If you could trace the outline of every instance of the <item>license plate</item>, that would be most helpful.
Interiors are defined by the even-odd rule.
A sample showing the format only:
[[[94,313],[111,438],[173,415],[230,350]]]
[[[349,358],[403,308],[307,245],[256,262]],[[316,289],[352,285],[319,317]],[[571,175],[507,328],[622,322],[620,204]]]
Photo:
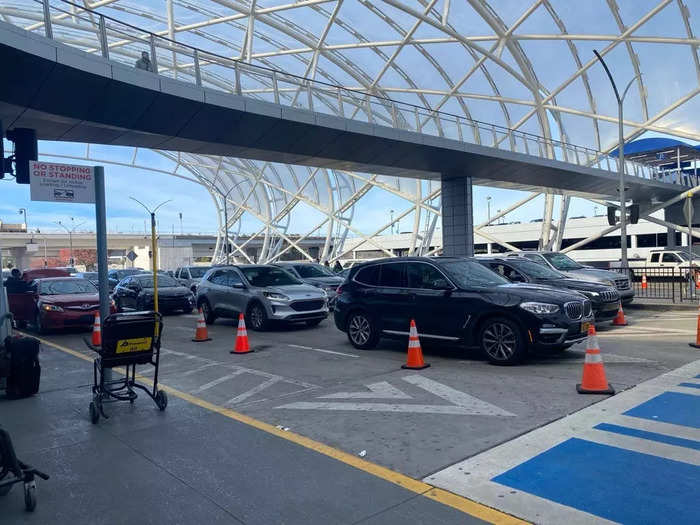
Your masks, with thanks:
[[[582,323],[581,324],[581,333],[587,333],[589,329],[590,325],[590,322],[584,322]]]

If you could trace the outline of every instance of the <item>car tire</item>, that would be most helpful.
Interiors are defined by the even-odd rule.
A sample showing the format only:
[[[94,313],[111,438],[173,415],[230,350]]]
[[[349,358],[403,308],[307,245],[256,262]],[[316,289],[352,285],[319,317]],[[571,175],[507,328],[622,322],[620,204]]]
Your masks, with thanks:
[[[306,326],[310,328],[312,328],[317,326],[324,320],[322,319],[315,319],[311,320],[305,321]]]
[[[253,302],[248,308],[246,315],[246,327],[248,327],[255,331],[262,331],[266,330],[269,324],[267,314],[263,305],[258,302]]]
[[[366,311],[359,310],[351,313],[348,317],[346,327],[346,331],[349,341],[355,348],[362,349],[371,349],[377,346],[380,336],[380,332],[376,322]]]
[[[490,363],[498,365],[512,365],[520,363],[525,358],[527,350],[524,336],[520,327],[512,320],[502,317],[495,317],[486,320],[481,327],[478,340],[481,350]]]
[[[204,318],[206,324],[209,325],[213,324],[216,320],[216,316],[213,311],[207,299],[203,299],[200,303],[200,307],[202,311]]]
[[[18,329],[22,330],[27,328],[27,324],[28,324],[26,320],[18,320],[20,321],[15,321],[15,324]]]

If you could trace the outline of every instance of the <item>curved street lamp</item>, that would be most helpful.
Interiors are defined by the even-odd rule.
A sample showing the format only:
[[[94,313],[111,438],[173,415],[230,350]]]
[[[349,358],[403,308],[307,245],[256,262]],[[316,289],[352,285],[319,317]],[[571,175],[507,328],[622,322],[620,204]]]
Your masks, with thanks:
[[[164,201],[151,210],[147,206],[137,199],[133,197],[128,197],[140,205],[150,214],[151,220],[151,252],[154,290],[154,309],[157,313],[159,311],[158,298],[158,285],[157,272],[158,268],[157,257],[156,226],[156,211],[164,205],[172,201],[172,199]]]
[[[69,265],[72,266],[74,265],[72,236],[76,229],[83,225],[85,221],[82,222],[69,228],[65,225],[60,220],[55,222],[58,225],[64,229],[68,233],[69,237],[69,246],[70,256]],[[70,217],[71,221],[75,221],[73,217]]]

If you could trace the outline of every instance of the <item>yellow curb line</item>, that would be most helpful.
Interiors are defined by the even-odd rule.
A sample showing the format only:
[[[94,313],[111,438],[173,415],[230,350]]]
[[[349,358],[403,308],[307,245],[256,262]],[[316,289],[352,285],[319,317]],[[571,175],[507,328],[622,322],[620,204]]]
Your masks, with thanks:
[[[161,388],[170,394],[200,407],[294,443],[332,458],[358,469],[395,484],[413,492],[493,524],[506,525],[526,524],[529,523],[507,514],[400,473],[298,434],[279,429],[272,425],[235,411],[214,404],[161,383]],[[94,361],[89,356],[42,338],[37,338],[41,343],[89,362]],[[140,381],[152,385],[151,379],[136,374]],[[114,368],[117,372],[125,374],[124,368]]]

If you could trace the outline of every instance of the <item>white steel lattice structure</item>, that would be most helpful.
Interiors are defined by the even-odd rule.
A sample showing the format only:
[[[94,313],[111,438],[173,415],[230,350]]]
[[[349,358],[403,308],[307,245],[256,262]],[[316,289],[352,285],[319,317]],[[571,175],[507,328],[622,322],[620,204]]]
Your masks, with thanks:
[[[574,5],[568,0],[199,0],[81,0],[77,5],[63,0],[0,0],[1,19],[91,52],[133,65],[143,50],[148,52],[158,74],[245,96],[526,153],[615,170],[606,154],[616,148],[617,109],[607,79],[591,51],[596,47],[622,82],[638,75],[625,105],[625,139],[630,140],[652,133],[700,142],[700,125],[695,117],[700,111],[699,3],[679,0],[592,0]],[[293,248],[311,258],[288,233],[297,213],[312,214],[319,220],[302,236],[325,235],[322,260],[345,258],[344,242],[348,235],[359,237],[385,255],[391,254],[375,239],[399,221],[412,224],[411,253],[427,254],[440,212],[440,183],[375,175],[161,151],[172,163],[171,173],[203,185],[211,192],[219,220],[220,240],[228,229],[237,260],[251,260],[238,236],[242,217],[247,214],[262,225],[256,235],[264,238],[260,261],[271,261]],[[359,231],[352,222],[369,192],[387,192],[404,200],[405,208],[372,231]],[[559,247],[569,205],[570,196],[545,194],[541,239],[542,247]],[[645,177],[654,175],[628,162],[626,172]],[[491,221],[538,196],[534,193],[494,217]],[[486,223],[475,228],[485,237],[509,247],[481,229]],[[222,260],[224,242],[218,242],[215,259]],[[223,206],[228,206],[229,228],[223,224]],[[137,149],[127,164],[139,166]],[[83,159],[106,161],[92,156],[88,145]],[[556,199],[559,203],[558,224],[553,224]]]

